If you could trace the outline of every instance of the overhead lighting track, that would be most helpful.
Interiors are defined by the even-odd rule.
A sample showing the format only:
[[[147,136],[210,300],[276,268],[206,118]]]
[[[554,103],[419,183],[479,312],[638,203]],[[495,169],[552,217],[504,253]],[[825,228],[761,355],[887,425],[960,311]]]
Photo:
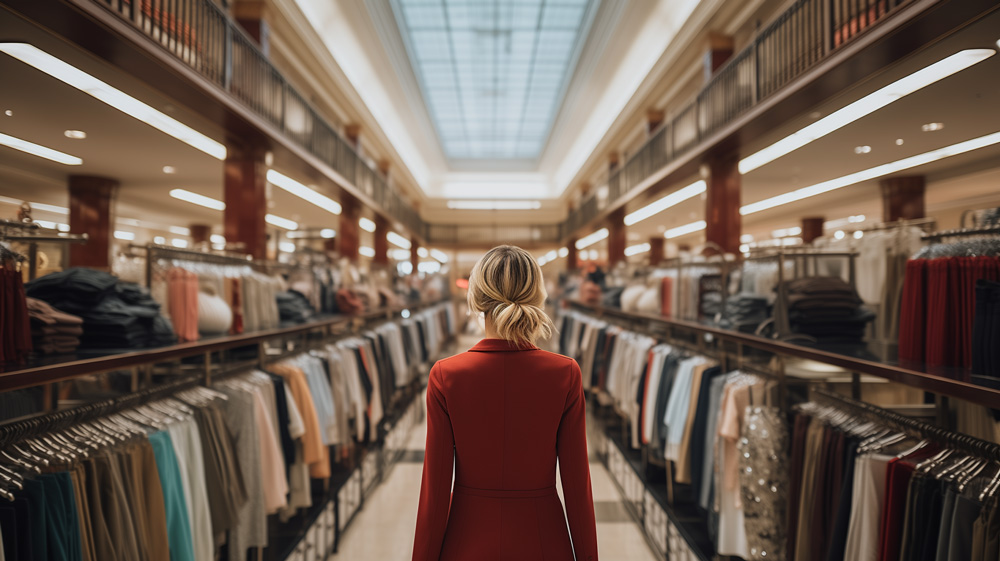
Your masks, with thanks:
[[[115,88],[91,75],[28,43],[0,43],[0,51],[31,66],[48,75],[95,98],[120,111],[159,130],[219,160],[225,160],[228,151],[224,145],[165,114],[145,103]]]
[[[738,165],[740,174],[745,174],[771,162],[860,119],[904,97],[985,60],[997,53],[992,49],[966,49],[952,55],[892,83],[846,106],[755,153],[741,160]]]
[[[740,207],[741,216],[751,214],[828,192],[865,181],[881,177],[937,161],[946,158],[1000,143],[1000,131],[991,134],[969,140],[864,170],[802,188]]]

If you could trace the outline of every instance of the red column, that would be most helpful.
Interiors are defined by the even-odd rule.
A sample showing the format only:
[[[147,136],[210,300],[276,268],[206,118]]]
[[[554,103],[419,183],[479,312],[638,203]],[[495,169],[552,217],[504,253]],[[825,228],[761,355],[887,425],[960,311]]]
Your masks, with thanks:
[[[410,254],[412,270],[414,274],[418,271],[419,260],[419,256],[418,252],[419,246],[418,240],[414,237],[411,237],[411,243]]]
[[[224,215],[224,234],[228,243],[243,244],[246,252],[257,259],[265,259],[267,252],[266,218],[267,210],[265,150],[229,145],[227,149],[227,158],[224,164],[224,200],[226,204]]]
[[[388,266],[389,262],[389,243],[386,236],[389,231],[389,221],[377,213],[374,220],[375,224],[374,240],[373,247],[375,252],[374,263],[381,266]]]
[[[574,237],[568,241],[567,247],[568,251],[566,263],[566,267],[568,271],[574,271],[579,268],[578,258],[579,252],[576,248],[576,239]]]
[[[883,222],[889,222],[926,217],[924,196],[925,192],[925,176],[902,176],[900,177],[892,177],[879,181],[883,200]]]
[[[663,236],[654,236],[649,238],[650,249],[649,256],[649,262],[651,266],[655,266],[662,262],[665,258],[666,241]]]
[[[192,244],[196,245],[210,242],[211,232],[212,228],[210,225],[200,224],[191,224],[189,227]]]
[[[110,252],[113,233],[112,207],[119,185],[117,180],[97,176],[73,175],[69,176],[69,225],[72,233],[85,233],[89,236],[86,243],[69,245],[69,263],[71,267],[86,267],[105,270],[110,269]]]
[[[625,251],[627,239],[624,222],[625,208],[619,208],[610,214],[607,221],[607,227],[609,232],[608,241],[608,258],[609,266],[613,266],[616,264],[625,260]]]
[[[705,214],[706,228],[706,240],[721,247],[723,252],[737,254],[739,249],[741,228],[740,201],[741,182],[738,167],[738,158],[734,155],[709,161],[710,175],[707,184],[706,210]]]
[[[715,73],[720,68],[731,58],[734,53],[734,41],[732,36],[727,35],[715,32],[708,32],[708,47],[706,51],[703,63],[705,80],[708,81]]]
[[[360,227],[359,223],[361,207],[360,202],[354,197],[344,192],[341,198],[342,212],[340,216],[339,230],[337,235],[339,254],[353,261],[357,261],[359,253],[360,241]]]
[[[825,221],[825,217],[805,217],[801,219],[801,226],[803,243],[808,244],[823,235],[823,226]]]

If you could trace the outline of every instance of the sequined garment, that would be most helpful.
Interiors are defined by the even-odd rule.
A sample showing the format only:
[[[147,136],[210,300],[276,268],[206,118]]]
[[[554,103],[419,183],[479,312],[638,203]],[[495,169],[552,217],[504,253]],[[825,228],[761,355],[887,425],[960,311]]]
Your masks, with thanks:
[[[780,561],[786,558],[786,520],[788,473],[788,456],[789,438],[787,426],[780,411],[773,407],[751,406],[746,409],[746,418],[738,445],[740,465],[740,484],[743,503],[746,531],[751,561]]]

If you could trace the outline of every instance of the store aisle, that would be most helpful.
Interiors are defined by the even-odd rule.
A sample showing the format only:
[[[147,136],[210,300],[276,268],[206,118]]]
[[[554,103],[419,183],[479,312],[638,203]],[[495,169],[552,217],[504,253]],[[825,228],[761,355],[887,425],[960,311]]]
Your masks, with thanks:
[[[426,425],[422,423],[414,429],[407,447],[406,457],[395,466],[386,481],[376,488],[343,537],[336,558],[358,561],[404,561],[410,559],[421,478]],[[595,507],[598,525],[599,550],[602,561],[651,561],[655,559],[640,531],[626,511],[619,494],[603,465],[594,458],[592,453],[591,468]],[[478,339],[462,336],[458,348],[465,349],[471,347]]]

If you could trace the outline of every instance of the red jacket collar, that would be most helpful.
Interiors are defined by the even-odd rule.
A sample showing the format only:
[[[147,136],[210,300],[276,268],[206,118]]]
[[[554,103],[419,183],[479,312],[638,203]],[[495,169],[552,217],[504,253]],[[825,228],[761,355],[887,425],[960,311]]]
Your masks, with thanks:
[[[503,339],[484,338],[469,350],[477,352],[493,352],[539,350],[537,346],[533,345],[517,346],[513,343]]]

